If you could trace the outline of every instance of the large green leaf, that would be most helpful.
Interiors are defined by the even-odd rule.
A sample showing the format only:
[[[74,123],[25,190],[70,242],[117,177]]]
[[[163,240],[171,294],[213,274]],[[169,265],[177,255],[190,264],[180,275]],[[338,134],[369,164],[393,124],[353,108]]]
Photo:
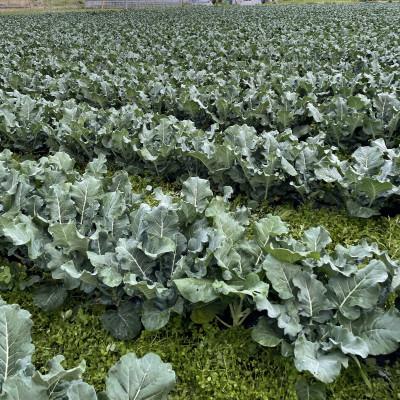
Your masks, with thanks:
[[[111,400],[166,400],[169,392],[174,388],[176,378],[170,364],[162,363],[160,357],[153,353],[149,353],[140,359],[134,353],[129,353],[121,358],[119,362],[110,369],[106,382],[106,393]]]
[[[377,147],[364,146],[357,149],[352,155],[357,163],[357,165],[362,172],[369,172],[374,170],[379,167],[383,164],[382,151]]]
[[[146,301],[143,306],[141,321],[143,325],[146,330],[157,330],[162,328],[169,322],[170,316],[170,309],[161,309],[156,306],[155,302],[151,301]]]
[[[392,189],[393,187],[392,183],[387,181],[381,182],[377,180],[370,177],[364,177],[361,181],[357,183],[356,189],[366,194],[368,197],[371,203],[376,200],[376,198],[387,191]]]
[[[118,232],[120,223],[119,218],[123,216],[126,209],[124,198],[122,192],[118,191],[113,191],[104,193],[101,198],[101,207],[100,212],[102,216],[100,220],[103,227],[109,232],[113,235]],[[122,228],[126,227],[126,217],[122,221]]]
[[[51,186],[51,196],[47,200],[48,207],[51,221],[60,223],[67,222],[75,218],[76,212],[75,205],[71,198],[70,189],[71,191],[71,183],[59,183]]]
[[[257,242],[259,246],[263,249],[265,249],[271,237],[274,237],[279,235],[286,234],[288,231],[286,224],[284,224],[279,216],[274,216],[270,214],[267,217],[262,219],[255,223],[255,233]]]
[[[221,236],[225,236],[225,240],[233,244],[239,240],[243,235],[245,228],[241,224],[239,220],[233,214],[226,212],[224,203],[220,202],[220,197],[217,201],[213,200],[208,208],[204,214],[209,217],[214,217],[213,221],[216,228]]]
[[[324,384],[317,382],[310,383],[304,378],[299,378],[296,383],[295,387],[298,400],[326,400],[326,389]]]
[[[267,247],[267,252],[272,255],[276,259],[285,263],[290,263],[292,264],[309,257],[312,258],[318,258],[318,253],[312,252],[302,251],[298,251],[282,247],[276,247],[272,244]]]
[[[2,391],[0,395],[0,400],[20,400],[25,399],[46,400],[50,400],[47,391],[47,386],[38,384],[32,381],[31,377],[27,377],[22,374],[18,374],[11,377],[7,379],[4,383],[2,387]]]
[[[11,240],[12,243],[17,246],[21,246],[26,245],[28,249],[28,254],[31,259],[35,260],[43,253],[43,235],[33,221],[31,217],[21,214],[12,218],[4,218],[2,222],[0,219],[0,229],[2,228],[4,236]]]
[[[118,244],[115,249],[116,256],[123,270],[132,272],[138,276],[142,279],[148,279],[151,273],[155,263],[151,258],[145,255],[143,251],[138,248],[139,243],[135,240],[122,238],[118,240]]]
[[[33,297],[34,304],[39,307],[45,311],[52,311],[60,307],[64,302],[67,297],[67,291],[63,286],[59,285],[51,285],[48,284],[39,286],[34,292]]]
[[[315,252],[319,252],[325,248],[332,241],[330,237],[328,232],[322,227],[314,227],[309,229],[304,232],[304,242],[307,247],[309,251]]]
[[[333,307],[326,298],[326,289],[323,284],[309,273],[307,272],[299,272],[293,279],[293,285],[299,289],[297,296],[300,303],[300,314],[310,318],[314,318],[318,317],[319,313],[324,310],[327,310]]]
[[[283,339],[268,323],[267,318],[263,317],[258,321],[256,326],[252,330],[252,334],[251,332],[252,339],[261,345],[267,347],[276,347],[281,343]]]
[[[394,309],[387,311],[380,310],[378,309],[362,315],[362,317],[356,321],[352,322],[351,327],[353,333],[361,338],[368,345],[368,353],[372,355],[388,354],[398,349],[400,341],[400,315],[398,311]]]
[[[311,115],[315,122],[322,122],[323,120],[323,116],[320,112],[313,104],[309,103],[308,102],[307,107],[310,117]]]
[[[29,312],[23,310],[17,305],[9,305],[4,303],[0,305],[0,386],[11,377],[16,376],[20,368],[18,363],[23,359],[31,356],[34,350],[34,346],[31,342],[31,330],[32,324]]]
[[[274,290],[277,291],[281,299],[286,300],[291,298],[294,296],[293,293],[294,286],[292,280],[300,270],[300,266],[296,265],[279,261],[272,256],[268,254],[262,264],[262,267],[266,272],[267,277],[271,284]]]
[[[366,358],[369,352],[368,346],[366,342],[361,338],[355,335],[348,329],[344,327],[340,326],[336,326],[331,329],[330,334],[330,340],[335,344],[340,346],[341,351],[345,354],[354,354],[364,358]]]
[[[213,286],[213,281],[204,279],[188,278],[184,278],[180,279],[175,279],[174,282],[178,290],[183,297],[188,300],[192,303],[202,302],[207,303],[212,301],[218,298],[218,294]]]
[[[240,297],[244,296],[248,296],[252,298],[256,305],[257,310],[261,311],[267,309],[269,304],[267,298],[269,289],[269,285],[265,282],[261,281],[259,277],[256,273],[249,273],[244,280],[235,280],[227,282],[221,281],[216,280],[213,284],[213,289],[218,293],[220,293],[226,296],[231,295],[236,295]]]
[[[78,232],[75,223],[70,223],[54,224],[49,226],[49,232],[52,236],[54,240],[54,244],[61,247],[65,248],[67,252],[74,251],[79,251],[83,252],[87,250],[89,240],[84,236]]]
[[[111,287],[118,287],[121,283],[123,278],[119,270],[118,263],[116,259],[115,254],[108,252],[103,255],[88,251],[87,254],[88,258],[93,266],[94,266],[98,276],[106,286]]]
[[[82,224],[85,218],[93,218],[96,214],[99,207],[99,202],[97,201],[97,197],[100,191],[101,185],[101,181],[93,176],[88,176],[78,182],[74,183],[71,187],[71,196],[75,203],[77,210],[80,215],[80,224]]]
[[[188,179],[183,183],[182,188],[182,193],[185,201],[193,205],[197,211],[202,212],[204,211],[208,204],[208,200],[213,194],[210,188],[209,180],[202,179],[197,177],[193,177]]]
[[[118,309],[106,311],[101,318],[103,326],[106,330],[112,334],[115,338],[123,340],[127,340],[135,338],[140,332],[142,328],[142,326],[138,312],[137,308],[133,304],[129,303],[123,303]]]
[[[78,381],[73,381],[68,387],[68,388],[66,392],[66,396],[68,400],[97,400],[97,397],[95,389],[90,385],[84,382]]]
[[[388,276],[384,262],[377,260],[373,260],[365,267],[359,270],[350,277],[340,276],[336,276],[330,279],[328,284],[328,288],[330,296],[335,305],[344,317],[355,320],[360,314],[360,308],[365,309],[370,309],[376,305],[380,294],[380,288],[379,284],[385,281]]]
[[[86,367],[85,361],[81,361],[79,365],[70,369],[66,369],[62,366],[62,362],[66,359],[61,354],[48,361],[46,366],[47,372],[44,374],[38,371],[35,372],[32,379],[35,384],[46,387],[49,394],[49,400],[57,400],[57,396],[66,391],[69,382],[73,382],[81,379]]]
[[[176,246],[174,237],[178,232],[177,227],[178,221],[178,217],[175,211],[167,209],[166,207],[160,205],[159,207],[155,208],[144,216],[144,221],[146,225],[146,237],[143,243],[143,249],[147,255],[154,258],[165,253],[174,252]]]
[[[300,371],[308,371],[317,379],[325,383],[331,383],[340,373],[342,366],[347,366],[347,358],[340,352],[336,351],[325,354],[320,348],[320,344],[306,340],[303,336],[296,340],[294,351],[296,368]]]

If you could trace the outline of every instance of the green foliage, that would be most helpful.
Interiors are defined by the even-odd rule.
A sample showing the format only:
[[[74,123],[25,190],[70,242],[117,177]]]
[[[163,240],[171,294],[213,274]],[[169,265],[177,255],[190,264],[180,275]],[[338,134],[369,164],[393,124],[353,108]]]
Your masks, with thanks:
[[[303,235],[304,231],[314,226],[323,226],[329,231],[332,241],[327,248],[333,248],[336,244],[341,244],[346,246],[355,244],[364,239],[372,241],[378,244],[380,248],[387,250],[391,257],[395,259],[399,258],[400,252],[400,217],[376,217],[365,220],[349,216],[341,210],[326,207],[317,209],[308,204],[295,208],[290,205],[283,205],[275,207],[266,204],[255,210],[254,219],[269,212],[279,216],[291,226],[291,233],[295,238],[299,238]]]
[[[214,196],[208,180],[192,177],[184,182],[180,197],[171,197],[158,188],[153,190],[154,206],[143,202],[143,196],[133,193],[129,177],[124,171],[108,175],[104,156],[93,159],[82,173],[74,169],[74,162],[67,153],[59,152],[36,161],[16,161],[8,150],[0,153],[0,182],[5,189],[1,195],[0,234],[4,243],[3,252],[34,261],[35,265],[49,275],[56,282],[44,282],[34,293],[34,302],[48,312],[60,306],[67,297],[67,291],[78,289],[87,294],[87,301],[104,303],[109,306],[101,319],[105,328],[119,339],[134,339],[142,329],[154,330],[163,328],[174,314],[184,315],[191,313],[195,320],[217,320],[226,326],[240,326],[251,314],[262,313],[253,338],[264,346],[281,346],[283,353],[294,355],[296,367],[301,371],[308,371],[324,383],[331,383],[348,364],[349,357],[385,354],[395,351],[400,341],[400,316],[392,307],[388,309],[389,297],[399,286],[399,266],[386,252],[364,240],[353,245],[328,247],[332,242],[328,231],[322,226],[308,228],[297,238],[290,235],[289,227],[278,217],[268,213],[264,218],[251,219],[250,209],[243,206],[233,211],[228,199],[232,189],[225,187],[225,197]],[[384,324],[391,327],[380,335],[374,335],[374,326],[382,330]]]
[[[193,321],[208,323],[214,320],[227,328],[253,324],[252,338],[265,347],[280,346],[282,355],[293,358],[297,370],[329,384],[353,361],[365,381],[369,383],[359,359],[394,352],[400,341],[400,316],[393,303],[400,284],[400,266],[391,258],[399,254],[397,219],[372,219],[381,213],[397,211],[400,181],[398,72],[393,31],[399,25],[397,5],[357,6],[351,7],[281,7],[163,10],[118,14],[70,14],[32,18],[4,17],[4,34],[0,38],[0,129],[2,150],[0,157],[0,253],[21,261],[27,267],[19,272],[10,265],[0,269],[0,287],[25,289],[38,282],[32,293],[32,303],[51,313],[63,305],[69,294],[85,293],[84,307],[103,304],[88,316],[100,314],[103,327],[119,339],[133,340],[144,328],[149,331],[162,329],[176,315],[191,315]],[[346,207],[350,216],[371,219],[361,232],[351,220],[306,226],[312,218],[302,221],[293,234],[278,214],[290,219],[293,213],[278,206],[276,215],[264,213],[265,206],[287,202]],[[136,361],[127,357],[111,370],[119,376],[110,383],[111,397],[118,397],[132,380],[126,367]],[[299,381],[296,388],[300,397],[323,396],[319,383]],[[170,180],[169,195],[149,184],[146,178],[133,179],[128,173]],[[66,320],[87,318],[81,309],[67,309],[61,316]],[[79,385],[70,396],[87,393],[88,387]],[[387,239],[373,227],[388,227]],[[259,350],[253,345],[245,349],[252,357]],[[383,246],[370,243],[375,234]],[[199,36],[197,26],[204,26],[206,34]],[[230,26],[241,26],[233,36]],[[52,369],[61,370],[57,358]],[[308,212],[305,207],[294,218]],[[170,38],[171,29],[180,34]],[[106,172],[110,165],[116,173]]]
[[[143,10],[133,13],[79,13],[51,16],[58,21],[50,23],[47,16],[3,18],[6,34],[1,36],[6,50],[0,53],[0,63],[5,69],[0,85],[0,118],[1,146],[17,151],[46,153],[63,150],[81,162],[87,162],[100,153],[105,154],[113,165],[135,174],[163,176],[172,181],[179,181],[193,175],[205,177],[221,190],[224,185],[231,185],[256,200],[266,199],[273,204],[289,197],[298,203],[310,198],[313,202],[345,206],[351,215],[367,218],[387,208],[395,209],[398,200],[400,101],[398,97],[398,71],[395,53],[382,50],[394,48],[397,39],[383,33],[398,26],[398,6],[381,5],[372,7],[359,5],[351,7],[273,7],[212,9]],[[19,43],[13,29],[28,33],[23,50],[24,63],[16,56]],[[47,26],[63,26],[68,35],[63,41],[64,30],[42,35]],[[244,27],[238,35],[231,35],[225,21]],[[366,30],[383,39],[370,43]],[[173,40],[165,41],[171,29],[180,33]],[[197,35],[196,27],[206,26],[207,35]],[[269,35],[253,35],[264,30],[265,23],[269,25]],[[133,23],[137,33],[133,39],[129,34]],[[91,40],[95,31],[97,44],[94,49]],[[113,46],[114,32],[118,32],[117,46]],[[336,26],[348,26],[342,33],[337,31]],[[379,24],[374,18],[377,12],[380,16]],[[86,28],[91,34],[80,34]]]
[[[47,372],[43,373],[37,371],[31,361],[32,354],[34,350],[31,337],[32,322],[28,311],[22,309],[16,304],[11,305],[6,303],[0,297],[0,399],[9,400],[31,397],[37,400],[97,400],[97,396],[94,388],[81,380],[86,366],[84,359],[77,367],[67,370],[61,365],[65,358],[61,355],[55,356],[46,364]],[[105,391],[98,395],[104,400],[141,399],[166,400],[175,383],[175,375],[170,364],[166,364],[161,361],[160,357],[153,353],[149,353],[140,358],[133,353],[129,353],[122,356],[118,363],[111,367],[107,375]]]
[[[197,398],[201,400],[215,399],[224,400],[240,398],[243,393],[248,393],[252,399],[266,400],[295,399],[295,385],[298,375],[291,362],[272,349],[260,352],[256,345],[251,339],[249,331],[241,327],[224,330],[211,325],[201,327],[176,319],[166,328],[156,332],[143,332],[141,336],[133,341],[123,341],[115,340],[102,329],[98,316],[102,310],[94,308],[81,308],[82,298],[78,297],[66,304],[61,311],[50,313],[43,313],[33,305],[31,292],[5,292],[3,296],[9,302],[17,302],[32,313],[34,322],[32,334],[36,349],[33,360],[36,365],[45,367],[48,359],[59,353],[63,353],[66,358],[65,367],[70,369],[83,359],[87,360],[86,370],[84,375],[85,381],[96,386],[97,391],[104,388],[104,380],[108,370],[119,358],[128,352],[135,352],[139,357],[150,351],[156,352],[164,360],[171,363],[177,375],[177,386],[170,399]],[[400,367],[396,366],[379,368],[363,364],[363,368],[369,372],[372,390],[368,393],[357,366],[352,364],[335,383],[326,387],[330,399],[341,400],[378,398],[384,400],[392,400],[400,390]],[[378,376],[378,370],[385,374],[387,379]]]

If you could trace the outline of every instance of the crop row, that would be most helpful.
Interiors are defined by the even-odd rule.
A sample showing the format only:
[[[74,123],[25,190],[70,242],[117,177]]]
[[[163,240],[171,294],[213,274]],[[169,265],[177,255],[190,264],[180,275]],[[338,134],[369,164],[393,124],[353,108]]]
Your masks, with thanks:
[[[346,158],[337,148],[327,145],[323,134],[303,140],[292,130],[257,133],[253,127],[235,125],[221,131],[214,127],[208,131],[198,130],[191,121],[179,121],[173,116],[154,119],[132,106],[95,113],[88,107],[84,113],[74,102],[69,101],[58,108],[59,102],[38,105],[30,96],[19,95],[8,103],[4,102],[0,109],[1,146],[21,152],[47,153],[62,150],[67,152],[75,159],[86,163],[98,154],[105,154],[114,166],[123,168],[132,173],[160,175],[170,180],[179,180],[184,176],[197,175],[209,179],[221,190],[227,185],[233,186],[236,193],[246,192],[252,199],[274,202],[290,199],[296,202],[309,201],[346,207],[352,216],[367,217],[378,214],[383,209],[394,209],[398,203],[400,182],[400,152],[398,148],[388,149],[383,138],[372,141],[369,146],[360,147]],[[59,122],[53,123],[51,115],[59,115]]]
[[[400,114],[397,28],[400,24],[398,6],[360,6],[282,7],[219,10],[203,9],[167,10],[144,10],[121,14],[89,14],[85,13],[3,18],[0,40],[0,146],[19,152],[45,155],[50,152],[65,151],[84,164],[102,153],[118,168],[124,168],[133,173],[159,174],[169,181],[195,175],[209,180],[222,191],[224,185],[231,185],[237,193],[248,193],[253,199],[277,202],[288,199],[298,202],[308,199],[325,204],[346,206],[351,215],[364,217],[395,210],[398,205],[399,183],[399,122]],[[198,26],[204,26],[204,34],[198,36]]]
[[[232,209],[229,200],[232,190],[225,186],[224,196],[214,196],[207,180],[193,176],[184,182],[181,197],[171,197],[155,188],[152,201],[145,202],[141,194],[133,193],[127,172],[107,173],[104,156],[93,160],[81,174],[74,167],[74,161],[64,152],[35,161],[17,161],[8,150],[0,153],[0,249],[3,253],[31,264],[30,281],[42,282],[34,293],[35,302],[44,309],[51,310],[62,304],[69,290],[83,290],[91,301],[107,304],[109,308],[102,317],[104,327],[118,338],[133,338],[144,328],[150,330],[159,329],[167,324],[172,314],[190,314],[193,321],[203,323],[216,319],[225,326],[242,325],[250,315],[261,315],[253,331],[253,339],[264,346],[280,346],[284,355],[293,357],[299,371],[308,371],[322,382],[332,382],[347,364],[349,358],[391,353],[396,350],[400,341],[400,316],[389,300],[400,284],[399,265],[375,245],[364,242],[346,247],[338,245],[332,250],[329,233],[322,227],[309,228],[298,241],[290,236],[288,227],[278,216],[269,215],[256,221],[246,207]],[[34,270],[41,272],[33,279]]]
[[[215,123],[223,130],[232,125],[250,125],[258,132],[291,129],[298,135],[310,137],[325,133],[327,145],[335,145],[347,154],[361,145],[367,145],[369,141],[384,137],[389,147],[399,145],[399,37],[396,33],[400,24],[398,5],[349,7],[332,6],[312,7],[277,7],[271,8],[218,10],[202,9],[137,11],[123,14],[74,14],[3,18],[0,39],[0,87],[3,105],[0,109],[14,113],[13,104],[18,108],[18,93],[30,95],[33,113],[47,113],[49,109],[56,108],[44,121],[46,125],[60,122],[64,113],[77,109],[78,114],[91,113],[95,121],[84,117],[87,125],[98,124],[97,113],[100,119],[109,116],[103,112],[109,109],[111,116],[130,105],[141,121],[136,123],[145,125],[148,118],[176,117],[179,121],[190,120],[196,127],[208,131]]]

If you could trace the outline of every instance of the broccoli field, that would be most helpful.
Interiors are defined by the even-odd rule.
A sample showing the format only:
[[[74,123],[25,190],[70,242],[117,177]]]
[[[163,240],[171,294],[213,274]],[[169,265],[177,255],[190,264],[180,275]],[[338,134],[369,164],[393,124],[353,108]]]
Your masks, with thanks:
[[[305,399],[398,398],[400,391],[397,358],[400,345],[400,129],[400,7],[397,3],[340,5],[288,5],[157,8],[128,11],[49,13],[0,16],[0,288],[3,299],[0,304],[0,399],[32,398],[41,400],[150,399]],[[189,379],[184,360],[177,362],[175,351],[141,355],[148,336],[154,344],[172,340],[176,329],[189,340],[198,340],[199,330],[232,338],[232,348],[237,348],[237,365],[251,365],[241,385],[228,385],[228,372],[222,379],[215,368],[200,384],[201,364]],[[16,299],[38,319],[39,328],[52,333],[52,324],[65,323],[64,333],[49,348],[68,353],[67,336],[77,320],[86,326],[89,335],[107,338],[106,361],[95,362],[96,352],[77,367],[78,353],[63,367],[58,355],[45,368],[47,352],[29,313],[12,302]],[[287,382],[275,389],[277,374],[287,374]],[[248,363],[243,357],[240,336],[248,349]],[[346,378],[358,391],[347,393]],[[267,364],[256,353],[265,354]]]

